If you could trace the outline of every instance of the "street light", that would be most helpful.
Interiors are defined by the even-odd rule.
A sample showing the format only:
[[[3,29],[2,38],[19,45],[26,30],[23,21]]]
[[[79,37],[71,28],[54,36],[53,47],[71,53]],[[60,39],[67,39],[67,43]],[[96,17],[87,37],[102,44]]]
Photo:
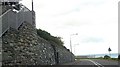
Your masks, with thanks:
[[[80,45],[78,44],[74,44],[74,55],[75,53],[75,49],[77,45]]]
[[[71,34],[70,37],[70,47],[72,53],[72,46],[71,37],[74,35],[78,35],[78,33],[74,34]]]

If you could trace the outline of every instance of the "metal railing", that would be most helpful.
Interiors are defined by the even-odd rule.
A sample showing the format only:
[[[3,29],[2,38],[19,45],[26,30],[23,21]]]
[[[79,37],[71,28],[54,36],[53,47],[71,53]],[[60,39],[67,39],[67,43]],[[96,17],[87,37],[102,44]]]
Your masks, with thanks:
[[[18,12],[16,12],[11,9],[8,10],[0,16],[0,26],[2,29],[0,31],[0,38],[11,26],[11,28],[18,29],[21,24],[25,21],[26,21],[32,25],[33,25],[33,19],[34,21],[36,20],[32,18],[35,17],[35,13],[32,12],[34,11],[30,11],[27,7],[23,6]]]
[[[3,14],[0,16],[0,26],[1,30],[0,31],[0,36],[1,38],[2,34],[6,32],[9,27],[9,12],[12,10],[9,10],[7,11]]]

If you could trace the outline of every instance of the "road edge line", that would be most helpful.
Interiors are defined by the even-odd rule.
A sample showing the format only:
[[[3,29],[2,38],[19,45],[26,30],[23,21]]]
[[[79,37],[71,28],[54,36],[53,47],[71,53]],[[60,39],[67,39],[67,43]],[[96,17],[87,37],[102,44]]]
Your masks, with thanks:
[[[99,67],[101,66],[104,67],[104,66],[97,62],[92,60],[87,60],[93,63],[95,65]]]

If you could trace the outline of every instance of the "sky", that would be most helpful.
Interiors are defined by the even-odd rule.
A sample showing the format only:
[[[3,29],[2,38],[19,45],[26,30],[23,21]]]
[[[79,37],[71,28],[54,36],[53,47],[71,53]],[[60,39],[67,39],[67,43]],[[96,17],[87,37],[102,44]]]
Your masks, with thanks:
[[[118,53],[118,1],[120,0],[34,0],[34,9],[36,13],[36,28],[48,31],[48,32],[52,34],[50,35],[62,37],[62,41],[64,41],[64,46],[66,46],[69,50],[70,48],[70,38],[71,36],[72,51],[75,55],[98,54],[104,53],[108,53],[108,50],[109,46],[112,50],[111,53]],[[31,0],[22,0],[21,4],[22,3],[30,9],[31,9]],[[75,34],[78,33],[78,35],[72,35]]]

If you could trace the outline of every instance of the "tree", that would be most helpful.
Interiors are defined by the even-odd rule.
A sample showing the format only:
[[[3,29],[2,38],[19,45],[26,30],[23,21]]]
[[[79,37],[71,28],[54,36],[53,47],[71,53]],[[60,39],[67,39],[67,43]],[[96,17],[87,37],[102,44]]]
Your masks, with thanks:
[[[105,54],[104,59],[109,59],[111,57],[107,55],[106,56]]]

